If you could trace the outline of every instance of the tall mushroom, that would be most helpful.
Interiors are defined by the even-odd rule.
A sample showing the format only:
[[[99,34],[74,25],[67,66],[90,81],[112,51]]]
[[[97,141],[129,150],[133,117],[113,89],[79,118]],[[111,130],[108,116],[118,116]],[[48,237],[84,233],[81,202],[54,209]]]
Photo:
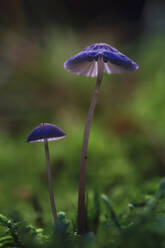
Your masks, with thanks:
[[[78,75],[82,75],[90,77],[97,77],[96,86],[91,102],[86,120],[83,139],[81,156],[80,169],[80,177],[78,199],[78,215],[77,217],[78,231],[80,234],[85,232],[85,200],[86,170],[87,150],[90,131],[91,123],[98,96],[98,94],[100,87],[103,75],[103,73],[111,74],[112,73],[117,73],[117,74],[130,71],[135,71],[138,69],[138,65],[136,63],[113,47],[107,44],[103,43],[96,43],[85,48],[81,52],[70,58],[64,63],[64,68],[68,71],[74,73]]]
[[[28,143],[37,142],[43,142],[44,144],[46,160],[47,167],[47,171],[49,190],[50,202],[53,216],[55,225],[57,222],[57,213],[55,205],[53,190],[52,181],[52,174],[51,170],[50,159],[48,143],[50,141],[52,141],[64,138],[66,135],[60,128],[55,125],[47,123],[42,123],[34,129],[32,131],[29,135],[27,141]]]

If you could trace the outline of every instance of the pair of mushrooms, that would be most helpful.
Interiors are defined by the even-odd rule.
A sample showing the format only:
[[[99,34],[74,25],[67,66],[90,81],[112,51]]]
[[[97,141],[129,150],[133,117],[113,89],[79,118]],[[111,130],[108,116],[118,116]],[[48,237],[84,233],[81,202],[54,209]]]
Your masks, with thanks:
[[[78,208],[77,219],[78,233],[82,235],[85,231],[85,197],[86,175],[86,170],[87,150],[90,131],[91,123],[93,116],[103,75],[103,73],[111,74],[116,72],[117,74],[130,71],[135,71],[138,69],[138,65],[128,57],[121,53],[116,49],[109,45],[104,43],[98,43],[87,47],[81,51],[81,52],[70,58],[64,63],[64,68],[68,71],[80,75],[91,77],[97,77],[96,85],[91,102],[88,113],[85,125],[82,147],[80,167],[80,176],[78,198]],[[56,224],[58,219],[54,199],[51,170],[49,153],[48,142],[49,141],[57,140],[65,137],[66,135],[62,130],[55,125],[47,123],[42,123],[34,129],[28,136],[28,142],[44,142],[46,159],[47,167],[48,180],[50,201],[51,206],[55,224]]]

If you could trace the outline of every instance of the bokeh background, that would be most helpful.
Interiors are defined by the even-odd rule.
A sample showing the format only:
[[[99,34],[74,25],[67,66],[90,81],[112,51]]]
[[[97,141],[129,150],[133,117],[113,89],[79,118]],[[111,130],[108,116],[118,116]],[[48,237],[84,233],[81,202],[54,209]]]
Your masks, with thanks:
[[[12,211],[19,211],[27,221],[40,226],[51,220],[50,211],[44,151],[43,145],[39,143],[27,144],[26,140],[29,132],[41,122],[48,122],[56,124],[68,134],[65,139],[50,144],[50,151],[53,174],[55,198],[58,211],[63,209],[69,217],[75,216],[76,211],[78,182],[79,178],[79,166],[82,138],[85,121],[93,90],[95,86],[95,79],[74,75],[65,71],[63,65],[66,59],[75,54],[88,45],[98,42],[105,42],[115,47],[132,59],[140,66],[138,71],[117,75],[104,75],[100,94],[93,121],[89,145],[87,171],[87,182],[88,200],[92,199],[94,192],[105,193],[110,197],[117,212],[120,213],[128,209],[128,204],[142,202],[156,192],[161,179],[165,176],[165,70],[164,55],[165,33],[165,2],[160,0],[118,1],[103,1],[50,0],[46,1],[18,0],[1,0],[0,5],[0,212],[7,215]]]

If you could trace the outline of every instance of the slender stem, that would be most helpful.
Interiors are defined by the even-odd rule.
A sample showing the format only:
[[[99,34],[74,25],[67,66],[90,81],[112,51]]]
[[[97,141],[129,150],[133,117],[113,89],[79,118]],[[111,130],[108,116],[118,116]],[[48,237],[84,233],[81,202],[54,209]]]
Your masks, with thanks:
[[[52,182],[52,175],[51,170],[50,159],[49,150],[48,143],[47,139],[44,140],[45,152],[46,157],[47,171],[48,180],[49,190],[50,202],[53,216],[54,220],[55,225],[57,222],[57,214],[55,205],[54,196]]]
[[[98,73],[95,91],[94,91],[93,95],[89,109],[85,125],[84,134],[83,139],[81,156],[80,167],[80,179],[79,184],[78,203],[78,211],[77,218],[78,232],[79,234],[83,234],[85,231],[85,219],[86,215],[85,210],[86,212],[85,205],[85,195],[86,175],[86,167],[87,153],[88,143],[90,131],[91,124],[95,108],[97,101],[99,90],[101,83],[103,75],[103,59],[102,57],[98,57]]]

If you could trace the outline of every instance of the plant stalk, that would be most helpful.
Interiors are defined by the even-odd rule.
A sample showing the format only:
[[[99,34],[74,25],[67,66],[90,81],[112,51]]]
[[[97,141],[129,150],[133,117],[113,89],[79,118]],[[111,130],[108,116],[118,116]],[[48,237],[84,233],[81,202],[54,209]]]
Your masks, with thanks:
[[[80,179],[79,184],[78,203],[78,212],[77,217],[78,233],[81,234],[85,233],[85,221],[86,215],[85,202],[85,198],[86,178],[86,167],[87,153],[88,143],[90,131],[91,124],[93,117],[94,112],[97,101],[99,91],[103,75],[103,57],[99,56],[97,65],[98,67],[98,72],[96,86],[91,102],[88,112],[88,113],[85,125],[84,134],[83,139],[81,156],[80,165]]]
[[[44,139],[45,153],[46,157],[47,171],[48,180],[49,190],[50,202],[53,216],[55,225],[57,222],[57,213],[55,205],[54,196],[53,190],[52,179],[52,174],[51,170],[50,159],[49,150],[48,143],[47,139]]]

